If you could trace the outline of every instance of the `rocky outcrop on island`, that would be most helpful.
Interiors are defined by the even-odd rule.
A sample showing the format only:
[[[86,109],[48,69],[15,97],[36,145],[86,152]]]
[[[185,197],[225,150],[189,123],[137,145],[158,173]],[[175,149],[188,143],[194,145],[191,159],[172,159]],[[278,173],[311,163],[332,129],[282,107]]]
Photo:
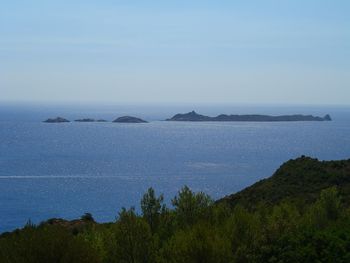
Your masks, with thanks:
[[[326,114],[323,118],[324,121],[331,121],[332,119],[330,115],[328,114]]]
[[[276,122],[299,121],[332,121],[331,117],[328,114],[323,117],[319,117],[311,115],[299,115],[301,114],[293,115],[283,115],[279,116],[261,115],[256,114],[252,115],[228,115],[222,114],[215,117],[211,117],[203,115],[198,114],[194,111],[188,113],[182,114],[176,114],[171,118],[166,121],[191,121],[195,122],[202,121],[211,121],[230,122],[228,121],[237,122],[244,122],[242,121],[251,122]]]
[[[55,117],[57,118],[50,118],[42,122],[47,123],[65,123],[70,122],[70,121],[64,118],[60,117]]]
[[[148,122],[144,120],[136,117],[128,116],[123,116],[118,118],[113,121],[115,123],[146,123]]]
[[[183,114],[177,114],[172,117],[172,118],[166,120],[169,121],[210,121],[214,118],[212,118],[208,116],[198,114],[194,111],[191,112]]]
[[[107,122],[106,120],[102,119],[94,120],[96,119],[89,118],[86,118],[82,119],[78,119],[74,121],[77,122]]]

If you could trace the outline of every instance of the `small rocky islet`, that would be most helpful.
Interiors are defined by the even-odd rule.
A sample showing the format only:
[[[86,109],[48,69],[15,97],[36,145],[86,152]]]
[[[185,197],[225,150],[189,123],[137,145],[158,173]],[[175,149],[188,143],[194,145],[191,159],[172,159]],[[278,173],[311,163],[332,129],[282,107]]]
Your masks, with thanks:
[[[57,118],[50,118],[42,122],[47,123],[65,123],[70,122],[70,121],[64,118],[60,117],[55,117]]]
[[[97,120],[89,118],[86,118],[82,119],[78,119],[74,121],[77,122],[107,122],[106,120],[102,119],[97,119]]]
[[[136,117],[128,116],[123,116],[118,118],[113,121],[115,123],[146,123],[148,122],[144,120]]]

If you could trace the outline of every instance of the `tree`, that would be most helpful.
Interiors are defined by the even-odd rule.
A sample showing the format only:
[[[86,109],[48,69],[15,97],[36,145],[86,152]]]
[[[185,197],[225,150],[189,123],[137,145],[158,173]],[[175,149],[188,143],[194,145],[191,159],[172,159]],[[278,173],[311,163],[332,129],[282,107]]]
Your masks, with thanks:
[[[249,252],[259,240],[260,230],[259,228],[260,226],[258,217],[254,214],[249,212],[245,209],[238,205],[234,209],[230,218],[226,222],[224,226],[224,230],[223,235],[227,236],[234,257],[237,262],[250,262],[250,257]]]
[[[179,191],[178,195],[172,201],[173,207],[174,205],[178,224],[183,227],[192,225],[198,220],[205,217],[209,211],[208,207],[209,208],[213,203],[212,199],[207,195],[202,192],[196,193],[192,192],[189,187],[185,186]]]
[[[174,236],[167,243],[164,248],[160,262],[173,263],[223,263],[232,262],[232,254],[230,248],[229,242],[223,235],[219,235],[218,231],[213,226],[203,223],[199,223],[189,228],[176,232]]]
[[[61,226],[55,226],[47,225],[40,227],[28,227],[6,238],[0,238],[0,262],[7,263],[41,263],[54,262],[77,263],[96,263],[101,262],[95,250],[84,240],[73,235],[65,228]]]
[[[341,211],[341,203],[340,199],[338,195],[338,191],[336,187],[332,187],[321,191],[320,198],[316,203],[316,207],[317,205],[322,209],[323,209],[325,215],[327,219],[331,220],[335,220],[338,219]]]
[[[143,196],[143,197],[141,201],[141,206],[142,214],[144,218],[148,223],[150,227],[153,234],[156,230],[158,226],[161,212],[165,210],[165,205],[163,205],[163,199],[164,201],[163,194],[156,198],[155,192],[153,188],[149,188],[147,192]]]
[[[312,207],[310,217],[312,225],[313,223],[317,227],[325,227],[330,221],[334,221],[338,219],[342,213],[342,208],[340,199],[336,187],[332,187],[327,189],[326,189],[321,192],[320,197]]]
[[[141,218],[136,215],[133,208],[126,210],[124,207],[119,214],[119,218],[116,223],[115,228],[115,258],[116,262],[135,263],[141,263],[154,262],[154,243],[152,237],[151,231],[149,225]]]
[[[89,222],[95,222],[95,221],[91,213],[85,213],[85,214],[81,216],[81,220]]]

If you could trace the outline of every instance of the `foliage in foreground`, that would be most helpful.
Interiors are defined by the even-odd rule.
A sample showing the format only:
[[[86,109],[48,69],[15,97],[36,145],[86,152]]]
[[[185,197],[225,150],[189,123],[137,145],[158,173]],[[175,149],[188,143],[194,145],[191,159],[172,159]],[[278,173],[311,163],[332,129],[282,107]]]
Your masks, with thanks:
[[[273,204],[269,202],[254,204],[254,208],[238,203],[234,206],[225,202],[213,203],[209,196],[201,192],[195,193],[185,186],[172,201],[173,209],[167,208],[163,202],[163,195],[158,196],[151,187],[141,199],[141,214],[137,214],[133,208],[120,210],[115,222],[107,224],[96,224],[90,214],[85,214],[81,220],[75,221],[72,227],[64,221],[52,220],[37,226],[29,224],[22,230],[4,234],[0,238],[0,262],[37,262],[121,262],[125,263],[150,262],[198,263],[257,262],[350,262],[350,211],[347,198],[342,195],[337,186],[323,189],[313,201],[300,204],[297,200],[291,200],[289,196]]]
[[[173,202],[175,209],[169,210],[161,203],[163,198],[157,198],[151,188],[143,199],[142,214],[138,216],[133,209],[121,211],[115,223],[100,225],[92,223],[77,233],[59,225],[42,224],[38,226],[28,225],[22,230],[0,237],[0,262],[37,262],[178,262],[215,262],[219,263],[234,262],[350,262],[350,212],[340,201],[336,188],[330,188],[323,191],[317,201],[301,211],[293,204],[286,202],[270,207],[262,205],[255,211],[249,211],[238,205],[232,210],[224,205],[213,206],[208,197],[202,193],[194,193],[185,186]]]

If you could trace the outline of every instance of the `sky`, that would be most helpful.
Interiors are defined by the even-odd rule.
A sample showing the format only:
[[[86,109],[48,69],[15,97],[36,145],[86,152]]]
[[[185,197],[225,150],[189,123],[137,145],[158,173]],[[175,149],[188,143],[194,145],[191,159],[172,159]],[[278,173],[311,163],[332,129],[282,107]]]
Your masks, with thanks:
[[[350,105],[350,1],[346,0],[211,0],[168,0],[124,0],[82,0],[38,1],[0,0],[0,102],[98,102],[133,103],[217,103]]]

